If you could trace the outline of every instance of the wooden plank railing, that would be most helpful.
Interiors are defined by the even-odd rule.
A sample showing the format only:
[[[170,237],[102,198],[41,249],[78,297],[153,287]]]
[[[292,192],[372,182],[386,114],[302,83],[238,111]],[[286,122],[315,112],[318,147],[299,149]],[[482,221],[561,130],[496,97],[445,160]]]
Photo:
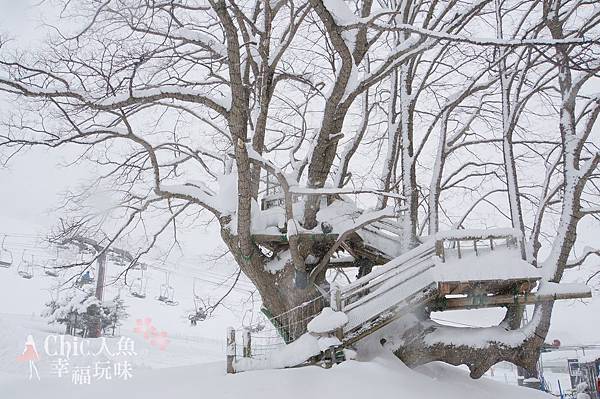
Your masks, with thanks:
[[[473,253],[477,256],[499,249],[518,249],[524,258],[524,245],[520,236],[516,234],[495,234],[491,233],[483,235],[467,235],[460,237],[442,237],[436,241],[436,253],[444,263],[450,256],[455,255],[459,260],[469,253]]]
[[[343,311],[348,311],[374,298],[387,292],[413,277],[417,274],[433,266],[432,256],[435,256],[435,247],[433,242],[423,244],[401,256],[394,259],[387,264],[355,281],[351,284],[340,289],[340,298],[339,309]]]
[[[392,260],[385,265],[342,288],[335,287],[332,291],[331,302],[334,309],[346,312],[351,312],[370,302],[379,299],[394,290],[404,293],[396,298],[398,303],[391,302],[380,308],[376,307],[378,312],[364,317],[368,320],[363,327],[352,326],[349,331],[344,331],[342,335],[354,338],[370,334],[369,328],[376,329],[396,318],[393,314],[400,312],[409,304],[416,306],[414,302],[420,299],[429,301],[433,288],[438,286],[433,279],[429,285],[424,280],[418,287],[410,286],[408,283],[434,267],[436,261],[444,262],[455,253],[459,260],[470,251],[477,256],[503,248],[523,250],[522,241],[519,235],[505,230],[490,230],[471,235],[467,232],[463,235],[457,234],[447,237],[442,236],[436,240],[430,240],[410,251]],[[368,323],[371,327],[365,327]]]
[[[411,251],[392,260],[386,264],[346,286],[340,289],[340,310],[344,310],[346,307],[359,298],[366,295],[380,287],[385,281],[404,272],[408,271],[416,266],[424,259],[428,259],[435,254],[435,246],[432,241],[419,246]]]

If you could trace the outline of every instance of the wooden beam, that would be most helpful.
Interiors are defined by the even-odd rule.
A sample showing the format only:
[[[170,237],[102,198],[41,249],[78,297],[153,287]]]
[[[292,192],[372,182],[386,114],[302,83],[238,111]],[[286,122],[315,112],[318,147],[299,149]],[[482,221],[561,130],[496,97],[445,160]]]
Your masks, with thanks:
[[[539,278],[531,278],[527,279],[521,278],[515,279],[493,280],[455,281],[438,281],[438,289],[442,297],[449,294],[455,295],[462,294],[468,294],[476,290],[484,291],[489,294],[492,294],[505,292],[513,286],[518,284],[518,292],[522,294],[530,292]]]
[[[475,296],[471,296],[458,298],[446,298],[446,310],[495,307],[512,304],[525,305],[534,304],[541,302],[559,300],[573,299],[592,298],[591,291],[586,293],[562,293],[551,295],[547,294],[543,295],[539,295],[535,293],[514,295]]]
[[[252,238],[256,243],[281,242],[288,242],[287,234],[252,234]],[[324,240],[336,240],[339,235],[336,233],[327,233],[329,234],[321,233],[299,233],[297,236],[301,239]]]
[[[357,267],[354,260],[350,261],[344,261],[339,261],[329,262],[327,267],[330,268],[350,268]]]

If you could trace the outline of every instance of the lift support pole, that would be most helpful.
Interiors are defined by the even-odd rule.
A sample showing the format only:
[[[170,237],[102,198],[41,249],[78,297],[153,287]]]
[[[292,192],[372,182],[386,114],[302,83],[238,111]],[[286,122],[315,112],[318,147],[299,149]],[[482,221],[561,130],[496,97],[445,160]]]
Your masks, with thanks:
[[[103,298],[106,274],[106,252],[102,251],[99,256],[97,262],[98,260],[98,269],[96,286],[95,297],[101,302]]]

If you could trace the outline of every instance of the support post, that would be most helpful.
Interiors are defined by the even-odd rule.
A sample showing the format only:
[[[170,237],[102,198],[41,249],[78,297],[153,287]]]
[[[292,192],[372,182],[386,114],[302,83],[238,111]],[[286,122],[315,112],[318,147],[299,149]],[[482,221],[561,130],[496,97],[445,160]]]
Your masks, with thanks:
[[[226,352],[227,358],[227,373],[231,374],[235,373],[235,369],[234,365],[235,365],[236,352],[235,331],[232,327],[228,327],[227,332],[227,345]]]
[[[331,306],[332,310],[337,311],[342,311],[341,289],[338,285],[334,285],[331,290]],[[342,340],[343,336],[343,328],[339,328],[335,330],[335,335],[338,339]]]
[[[105,283],[106,269],[106,252],[102,251],[98,257],[97,261],[98,263],[98,268],[95,296],[99,301],[103,301],[103,296]]]
[[[100,253],[97,260],[98,264],[98,269],[96,275],[96,283],[95,296],[99,301],[103,301],[104,288],[105,284],[106,268],[106,253],[104,250],[100,250]],[[93,338],[97,338],[101,336],[102,332],[102,324],[100,318],[100,314],[102,310],[99,306],[96,310],[95,318],[89,322],[89,336]]]
[[[330,305],[333,311],[341,311],[341,290],[339,286],[337,285],[333,285],[331,291]]]
[[[443,264],[445,261],[445,253],[444,244],[443,240],[437,240],[435,246],[436,250],[436,254],[441,260]]]
[[[243,357],[248,358],[250,358],[252,353],[251,348],[251,330],[248,328],[244,328],[243,337]]]
[[[518,240],[518,244],[520,247],[522,260],[527,261],[527,253],[525,243],[525,241],[523,237],[522,236],[520,240]]]
[[[461,257],[461,254],[460,239],[456,241],[457,245],[457,253],[458,259],[461,259],[462,255]]]

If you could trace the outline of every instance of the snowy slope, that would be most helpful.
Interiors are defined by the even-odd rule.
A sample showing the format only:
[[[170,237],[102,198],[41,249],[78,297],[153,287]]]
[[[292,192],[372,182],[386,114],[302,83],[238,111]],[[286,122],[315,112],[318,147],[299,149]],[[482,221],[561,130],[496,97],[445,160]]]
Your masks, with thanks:
[[[29,303],[31,311],[21,315],[0,313],[0,398],[21,399],[37,398],[52,399],[86,398],[93,399],[142,397],[146,399],[199,397],[212,399],[227,398],[259,399],[284,397],[289,399],[313,397],[354,398],[377,397],[438,398],[443,394],[445,399],[461,399],[480,398],[485,395],[487,399],[516,398],[532,399],[550,397],[537,392],[484,379],[473,382],[464,370],[440,364],[432,364],[415,371],[409,369],[388,353],[381,353],[373,359],[362,361],[348,361],[329,370],[314,367],[280,370],[268,370],[225,375],[224,350],[223,342],[201,337],[205,334],[212,335],[212,329],[192,328],[176,316],[181,310],[160,305],[155,300],[139,301],[128,298],[136,314],[155,314],[157,327],[168,330],[169,343],[163,351],[151,345],[131,329],[133,320],[121,328],[121,333],[134,341],[137,355],[126,359],[132,363],[132,378],[127,381],[117,380],[92,380],[90,385],[74,385],[69,375],[59,378],[52,374],[52,358],[43,355],[37,364],[41,381],[28,381],[28,364],[16,362],[16,357],[21,353],[26,336],[32,334],[41,353],[45,336],[59,333],[60,329],[48,325],[33,313],[36,307],[34,300]],[[92,366],[96,358],[81,357],[69,359],[71,366]],[[20,280],[11,273],[2,275],[3,287],[7,289],[7,280],[17,284]],[[91,340],[90,346],[95,352],[100,346],[101,340]],[[109,338],[108,345],[114,349],[118,338]],[[220,323],[224,329],[226,320],[215,319],[215,329]],[[25,282],[40,284],[48,280],[40,279]],[[8,310],[9,304],[5,301],[3,310]],[[20,304],[18,309],[25,310],[25,304]],[[468,391],[470,396],[463,396]]]
[[[94,399],[143,397],[144,399],[183,398],[195,397],[216,399],[225,398],[263,399],[270,398],[303,399],[308,397],[319,398],[414,398],[477,399],[481,398],[494,399],[521,398],[525,399],[548,398],[553,397],[537,391],[512,386],[485,379],[472,381],[463,370],[441,364],[432,364],[415,371],[409,369],[389,354],[383,354],[369,362],[349,361],[327,370],[315,366],[295,369],[258,371],[229,375],[224,374],[224,364],[220,363],[155,370],[141,372],[129,381],[95,382],[88,386],[73,385],[68,381],[54,380],[26,383],[15,381],[3,384],[2,389],[3,397],[14,399],[38,398],[51,399],[63,399],[78,398]]]

